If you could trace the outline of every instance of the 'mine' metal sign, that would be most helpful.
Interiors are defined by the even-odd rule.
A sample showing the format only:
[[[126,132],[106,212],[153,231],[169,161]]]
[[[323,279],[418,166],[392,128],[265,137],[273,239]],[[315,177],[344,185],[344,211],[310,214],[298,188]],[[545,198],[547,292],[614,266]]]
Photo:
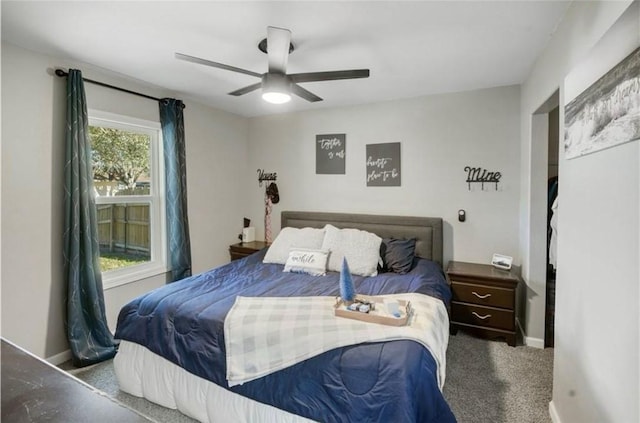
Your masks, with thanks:
[[[484,183],[495,183],[495,189],[498,190],[498,184],[502,176],[500,172],[491,172],[486,169],[478,167],[473,167],[467,166],[463,169],[467,172],[467,177],[466,181],[468,184],[468,189],[471,190],[471,183],[482,183],[481,187],[484,191]]]

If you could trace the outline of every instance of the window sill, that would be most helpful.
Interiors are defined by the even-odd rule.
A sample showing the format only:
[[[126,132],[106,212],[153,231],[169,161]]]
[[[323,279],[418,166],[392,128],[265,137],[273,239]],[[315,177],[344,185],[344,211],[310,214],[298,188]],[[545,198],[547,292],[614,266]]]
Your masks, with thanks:
[[[150,263],[137,266],[134,266],[124,269],[115,270],[102,274],[103,284],[103,290],[107,290],[138,281],[167,273],[169,270],[163,264]]]

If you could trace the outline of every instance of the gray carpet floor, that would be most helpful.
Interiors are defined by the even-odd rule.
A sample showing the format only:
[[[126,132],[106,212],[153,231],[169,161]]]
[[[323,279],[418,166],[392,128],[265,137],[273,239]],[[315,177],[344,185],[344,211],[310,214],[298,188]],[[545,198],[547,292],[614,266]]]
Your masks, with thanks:
[[[553,349],[537,349],[523,346],[509,347],[505,342],[480,340],[460,332],[455,336],[451,336],[447,353],[447,373],[444,391],[444,395],[459,423],[551,423],[548,408],[552,392]],[[109,361],[85,368],[75,369],[67,363],[61,367],[125,405],[160,423],[191,423],[196,422],[175,410],[168,409],[119,391],[113,370],[113,362]]]
[[[519,345],[514,348],[503,342],[481,340],[459,332],[458,335],[450,337],[447,353],[447,373],[443,393],[459,423],[550,423],[549,404],[552,398],[553,364],[553,348],[540,349]]]

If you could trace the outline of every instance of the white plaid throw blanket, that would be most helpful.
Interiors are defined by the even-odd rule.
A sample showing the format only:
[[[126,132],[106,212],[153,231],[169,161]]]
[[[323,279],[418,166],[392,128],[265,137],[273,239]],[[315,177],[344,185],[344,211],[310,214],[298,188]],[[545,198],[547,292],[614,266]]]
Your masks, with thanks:
[[[411,301],[413,312],[406,326],[396,327],[360,321],[334,316],[335,297],[237,297],[224,322],[228,386],[238,385],[264,376],[333,349],[361,343],[407,339],[417,341],[430,351],[438,365],[438,383],[441,390],[445,381],[446,354],[449,327],[447,311],[441,300],[421,294],[411,293],[388,295],[384,297]]]

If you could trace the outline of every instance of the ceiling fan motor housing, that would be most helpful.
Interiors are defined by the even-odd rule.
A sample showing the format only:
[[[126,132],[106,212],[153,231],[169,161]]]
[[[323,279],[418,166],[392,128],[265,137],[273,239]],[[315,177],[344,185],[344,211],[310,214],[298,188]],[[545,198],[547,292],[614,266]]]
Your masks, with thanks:
[[[289,93],[291,89],[291,83],[287,75],[279,73],[273,73],[271,72],[263,74],[262,79],[262,84],[263,92],[268,92]]]

